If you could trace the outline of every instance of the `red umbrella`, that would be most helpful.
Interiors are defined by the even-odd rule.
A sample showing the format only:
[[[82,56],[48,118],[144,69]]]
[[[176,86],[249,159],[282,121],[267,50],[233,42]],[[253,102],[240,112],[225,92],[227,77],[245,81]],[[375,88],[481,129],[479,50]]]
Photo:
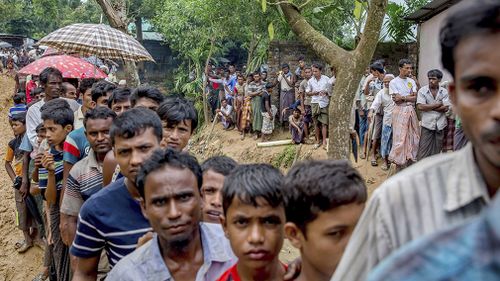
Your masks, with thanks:
[[[93,78],[102,79],[108,77],[105,73],[90,63],[80,58],[66,55],[55,55],[43,57],[37,60],[21,69],[18,73],[23,74],[39,75],[45,68],[50,67],[54,67],[61,71],[64,78]]]

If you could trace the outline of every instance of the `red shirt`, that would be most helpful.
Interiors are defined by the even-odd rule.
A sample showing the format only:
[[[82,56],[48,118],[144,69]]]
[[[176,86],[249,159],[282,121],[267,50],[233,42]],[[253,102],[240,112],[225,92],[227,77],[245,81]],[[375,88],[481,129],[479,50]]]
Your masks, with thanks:
[[[238,273],[237,268],[237,264],[239,263],[237,263],[234,265],[218,278],[217,281],[241,281],[241,279]],[[283,264],[282,264],[286,272],[287,268],[287,265]]]
[[[30,95],[31,91],[37,87],[36,82],[32,80],[31,80],[27,83],[26,87],[26,91],[25,96],[26,94],[26,100],[27,104],[31,102],[31,97]]]

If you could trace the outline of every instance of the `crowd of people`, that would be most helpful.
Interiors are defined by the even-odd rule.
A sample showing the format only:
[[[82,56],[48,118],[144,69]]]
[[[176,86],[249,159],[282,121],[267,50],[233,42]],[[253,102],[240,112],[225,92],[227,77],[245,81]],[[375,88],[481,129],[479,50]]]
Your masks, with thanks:
[[[500,58],[496,48],[500,42],[499,28],[500,4],[495,0],[480,0],[479,4],[466,1],[451,10],[441,31],[442,64],[455,80],[444,87],[440,86],[442,71],[428,70],[429,85],[420,88],[411,77],[412,62],[400,60],[398,76],[387,74],[382,63],[375,62],[360,85],[352,116],[353,133],[358,122],[364,157],[375,157],[378,149],[387,166],[392,161],[399,171],[376,189],[369,200],[364,179],[346,160],[309,160],[295,164],[286,174],[266,163],[240,164],[227,156],[215,156],[201,163],[187,151],[187,145],[198,125],[197,112],[191,101],[177,95],[165,95],[154,87],[142,86],[133,89],[103,80],[82,79],[75,89],[64,85],[62,74],[56,68],[46,68],[39,76],[39,85],[30,92],[31,102],[26,102],[27,95],[16,94],[8,117],[15,137],[8,144],[5,167],[14,187],[17,223],[25,238],[14,245],[21,254],[38,245],[44,250],[43,271],[33,280],[199,280],[216,281],[243,280],[354,281],[371,280],[498,280],[500,229],[497,215],[500,210],[500,198],[495,195],[500,184],[500,70],[496,63]],[[207,70],[208,96],[214,118],[220,117],[225,128],[237,127],[243,137],[249,130],[257,137],[267,139],[275,118],[287,123],[295,140],[311,131],[302,125],[309,109],[317,146],[325,146],[329,99],[334,80],[321,74],[322,66],[314,64],[309,68],[304,62],[293,75],[286,64],[276,78],[280,86],[280,110],[270,101],[274,85],[256,72],[246,86],[244,76],[236,75],[233,91],[229,86],[234,68],[220,79]],[[448,149],[450,138],[459,130],[448,128],[460,115],[460,129],[470,141],[457,151],[429,157]],[[284,264],[278,258],[286,237],[301,255],[294,263]],[[298,73],[305,75],[297,95],[294,89]]]

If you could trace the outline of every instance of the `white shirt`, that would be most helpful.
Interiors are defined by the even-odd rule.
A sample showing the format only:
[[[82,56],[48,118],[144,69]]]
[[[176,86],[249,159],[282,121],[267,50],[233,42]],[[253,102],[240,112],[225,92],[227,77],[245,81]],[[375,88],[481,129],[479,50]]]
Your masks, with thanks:
[[[330,84],[329,82],[330,78],[322,74],[319,80],[315,77],[314,76],[312,77],[308,80],[308,84],[306,89],[306,93],[314,92],[318,92],[322,91],[329,92]],[[311,104],[315,103],[319,104],[320,108],[324,108],[328,106],[329,102],[329,96],[324,96],[316,95],[311,97]]]
[[[377,93],[373,102],[370,109],[375,113],[378,111],[381,106],[382,106],[384,112],[383,119],[383,126],[392,126],[392,114],[395,104],[393,100],[392,99],[391,95],[389,95],[389,90],[388,88],[384,88]]]
[[[288,91],[292,90],[292,86],[290,86],[284,78],[286,77],[289,81],[291,84],[292,82],[292,76],[290,72],[289,72],[286,74],[283,73],[278,76],[278,80],[280,83],[281,92],[282,91]]]
[[[416,83],[413,79],[409,78],[402,79],[402,78],[398,76],[390,82],[389,87],[389,94],[391,95],[398,94],[404,97],[404,96],[408,96],[412,94],[417,92],[417,88]]]
[[[423,87],[418,91],[417,100],[416,104],[432,104],[436,103],[441,102],[446,106],[451,106],[451,103],[449,99],[448,92],[444,87],[440,87],[437,93],[435,99],[431,92],[428,85]],[[430,111],[421,111],[421,126],[427,129],[432,130],[443,130],[447,125],[446,112]]]

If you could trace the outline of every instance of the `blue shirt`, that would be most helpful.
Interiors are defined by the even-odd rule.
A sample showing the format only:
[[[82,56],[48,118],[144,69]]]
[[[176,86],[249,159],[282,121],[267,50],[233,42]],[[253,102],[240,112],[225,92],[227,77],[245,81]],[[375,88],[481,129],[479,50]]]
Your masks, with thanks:
[[[439,281],[449,280],[460,281],[479,280],[483,281],[500,280],[500,222],[499,218],[500,210],[500,197],[498,194],[492,205],[478,217],[466,223],[412,242],[396,252],[377,266],[369,276],[368,281]]]
[[[174,281],[164,261],[160,251],[159,242],[156,233],[153,239],[120,261],[107,276],[106,281],[129,281],[143,280],[166,281]],[[203,250],[204,259],[204,263],[198,271],[196,277],[195,281],[214,281],[233,265],[238,261],[232,251],[229,242],[225,237],[222,228],[219,224],[204,223],[200,223],[200,233]]]
[[[73,131],[68,134],[64,143],[64,161],[69,163],[73,165],[82,159],[87,156],[90,149],[90,145],[86,137],[84,127],[78,129]]]
[[[142,214],[139,202],[134,199],[128,191],[123,178],[111,184],[95,194],[84,203],[80,211],[78,218],[77,230],[74,242],[70,249],[70,253],[75,256],[81,258],[89,258],[99,256],[103,248],[106,251],[111,268],[122,258],[135,250],[138,239],[146,233],[152,230],[148,221]]]
[[[9,111],[8,116],[10,120],[14,115],[23,113],[27,112],[27,109],[25,104],[15,104],[14,106],[9,109]]]
[[[33,151],[33,147],[30,142],[27,134],[25,134],[20,145],[19,149],[26,152],[31,152]]]

